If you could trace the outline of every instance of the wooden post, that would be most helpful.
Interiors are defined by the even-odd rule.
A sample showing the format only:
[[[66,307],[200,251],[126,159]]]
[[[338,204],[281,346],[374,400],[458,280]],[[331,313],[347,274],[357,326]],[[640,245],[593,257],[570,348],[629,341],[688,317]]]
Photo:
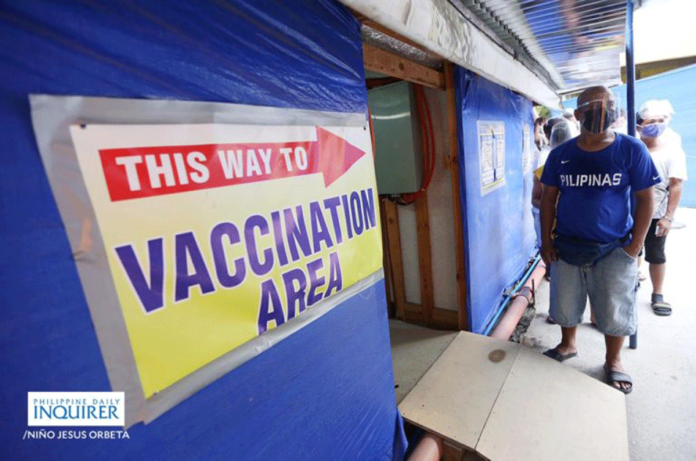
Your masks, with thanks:
[[[392,318],[396,316],[395,307],[395,303],[390,296],[392,292],[393,280],[393,272],[390,266],[389,259],[389,251],[390,253],[387,231],[387,222],[385,209],[387,200],[380,197],[379,202],[382,240],[383,254],[383,267],[385,279],[385,290],[389,317]]]
[[[434,300],[432,275],[431,243],[429,222],[428,195],[426,191],[415,203],[415,207],[417,224],[417,237],[421,295],[422,313],[427,324],[432,323],[433,318]]]
[[[405,286],[403,270],[398,214],[397,205],[389,200],[384,200],[384,206],[386,221],[386,228],[388,244],[388,252],[392,277],[394,297],[396,308],[396,317],[403,320],[405,316],[404,308],[405,304]]]
[[[454,75],[454,65],[446,61],[444,70],[445,78],[445,87],[447,103],[447,114],[450,151],[449,156],[449,163],[452,185],[453,214],[454,222],[454,245],[456,261],[456,285],[459,328],[463,330],[469,330],[469,325],[467,313],[467,296],[465,254],[460,185],[460,172],[458,156],[459,151],[458,136],[458,109],[456,105],[456,99]]]

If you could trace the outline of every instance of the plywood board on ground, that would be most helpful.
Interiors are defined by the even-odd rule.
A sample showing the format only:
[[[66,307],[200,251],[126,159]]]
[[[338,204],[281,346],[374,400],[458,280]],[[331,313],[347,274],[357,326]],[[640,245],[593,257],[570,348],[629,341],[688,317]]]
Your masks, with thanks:
[[[572,461],[629,460],[625,396],[604,383],[520,345],[464,332],[460,332],[400,404],[399,409],[406,420],[463,448],[477,453],[482,459],[512,461],[517,460],[554,461],[562,459]]]
[[[397,403],[402,401],[454,339],[457,335],[457,332],[435,330],[399,321],[391,318],[389,322],[392,356]]]
[[[522,347],[518,354],[482,433],[475,451],[489,459],[510,461],[519,460],[593,460],[628,460],[628,443],[625,398],[620,392],[593,378],[545,357],[537,352]]]
[[[513,343],[494,340],[490,338],[461,331],[457,336],[403,401],[398,406],[405,420],[470,449],[475,448],[488,417],[521,346]]]

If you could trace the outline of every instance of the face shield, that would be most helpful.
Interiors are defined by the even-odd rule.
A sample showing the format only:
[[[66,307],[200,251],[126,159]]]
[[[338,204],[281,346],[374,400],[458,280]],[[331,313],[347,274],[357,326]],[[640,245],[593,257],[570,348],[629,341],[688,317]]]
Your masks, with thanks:
[[[552,149],[560,145],[574,137],[573,131],[571,125],[568,121],[564,121],[556,124],[552,127],[550,138],[550,146]]]
[[[618,118],[620,113],[619,109],[620,105],[615,98],[605,94],[601,97],[587,101],[577,107],[578,111],[583,114],[582,126],[588,131],[595,134],[600,133],[608,129],[614,122]]]

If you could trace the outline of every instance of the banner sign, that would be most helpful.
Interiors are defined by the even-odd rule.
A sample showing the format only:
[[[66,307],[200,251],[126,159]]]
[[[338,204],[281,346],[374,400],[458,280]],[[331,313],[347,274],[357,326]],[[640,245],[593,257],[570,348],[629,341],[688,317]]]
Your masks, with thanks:
[[[361,127],[276,126],[206,124],[196,125],[72,125],[71,132],[81,170],[102,238],[146,399],[240,345],[302,314],[306,310],[380,269],[382,261],[378,203],[369,131]]]

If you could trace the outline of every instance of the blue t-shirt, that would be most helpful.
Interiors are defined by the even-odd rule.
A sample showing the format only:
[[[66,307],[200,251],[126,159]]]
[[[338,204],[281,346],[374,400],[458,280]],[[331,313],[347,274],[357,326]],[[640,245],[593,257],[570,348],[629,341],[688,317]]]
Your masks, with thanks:
[[[544,185],[557,187],[561,190],[557,209],[557,232],[561,235],[580,238],[602,243],[609,243],[626,236],[633,227],[633,218],[631,214],[630,199],[632,191],[639,191],[660,183],[660,177],[645,145],[635,138],[616,133],[616,138],[612,144],[597,152],[590,152],[580,149],[577,145],[578,138],[571,139],[551,151],[545,165],[541,180]]]

